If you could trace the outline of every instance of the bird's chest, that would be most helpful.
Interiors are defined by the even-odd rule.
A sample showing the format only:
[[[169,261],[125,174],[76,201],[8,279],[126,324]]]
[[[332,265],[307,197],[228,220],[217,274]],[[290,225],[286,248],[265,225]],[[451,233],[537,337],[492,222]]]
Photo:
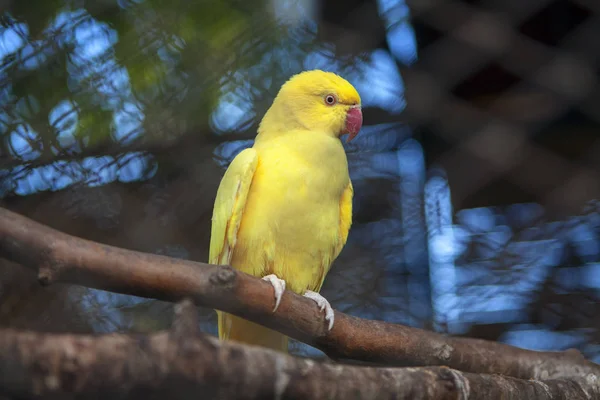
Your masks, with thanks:
[[[328,246],[331,241],[335,239],[339,229],[340,198],[349,181],[347,161],[341,144],[338,148],[334,146],[319,149],[308,154],[282,149],[276,152],[263,152],[260,156],[248,201],[252,215],[250,217],[254,225],[261,219],[264,231],[259,233],[277,242],[294,242],[301,246],[303,241],[316,245]]]

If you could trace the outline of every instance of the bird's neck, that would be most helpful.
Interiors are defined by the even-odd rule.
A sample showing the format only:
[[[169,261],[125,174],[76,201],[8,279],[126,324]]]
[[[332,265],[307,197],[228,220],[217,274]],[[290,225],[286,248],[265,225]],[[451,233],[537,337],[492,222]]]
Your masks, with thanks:
[[[301,165],[309,165],[321,170],[330,171],[327,173],[337,172],[341,173],[340,177],[343,178],[348,175],[347,166],[347,160],[344,148],[339,138],[331,137],[322,133],[303,130],[288,131],[284,134],[268,138],[264,137],[259,141],[255,141],[254,148],[258,151],[259,155],[272,154],[277,154],[277,158],[284,157],[288,163],[291,160],[301,161]]]
[[[274,103],[266,112],[259,126],[256,141],[264,141],[281,135],[291,130],[307,130],[308,128],[301,123],[295,116],[294,110],[290,109],[283,104]]]

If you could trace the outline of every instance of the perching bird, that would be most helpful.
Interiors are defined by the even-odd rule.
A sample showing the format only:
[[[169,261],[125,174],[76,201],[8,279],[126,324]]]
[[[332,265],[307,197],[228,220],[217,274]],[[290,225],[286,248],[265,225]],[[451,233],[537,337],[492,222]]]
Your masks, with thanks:
[[[213,264],[230,265],[244,272],[268,280],[274,289],[276,311],[285,287],[315,301],[324,311],[331,330],[334,322],[333,311],[328,301],[318,294],[328,270],[346,242],[351,223],[353,188],[349,176],[347,158],[339,136],[348,134],[347,141],[353,140],[362,126],[361,100],[357,91],[348,81],[333,73],[314,70],[295,75],[284,84],[260,123],[254,145],[238,154],[228,168],[219,186],[213,212],[209,262]],[[287,336],[233,315],[218,311],[219,337],[287,352],[288,342]]]

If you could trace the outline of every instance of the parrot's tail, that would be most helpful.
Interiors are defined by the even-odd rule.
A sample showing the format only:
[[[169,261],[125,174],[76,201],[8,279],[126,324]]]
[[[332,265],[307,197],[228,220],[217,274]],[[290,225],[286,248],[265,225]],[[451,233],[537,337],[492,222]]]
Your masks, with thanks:
[[[219,338],[223,340],[232,340],[247,344],[260,346],[280,351],[286,353],[288,352],[288,337],[280,333],[244,319],[221,311],[217,311],[218,317],[218,322]]]

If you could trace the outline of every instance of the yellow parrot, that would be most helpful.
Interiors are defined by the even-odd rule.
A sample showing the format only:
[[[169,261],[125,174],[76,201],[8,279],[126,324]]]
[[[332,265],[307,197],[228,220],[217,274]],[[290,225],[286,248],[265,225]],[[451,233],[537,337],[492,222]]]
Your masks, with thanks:
[[[274,288],[274,313],[286,288],[316,301],[332,329],[334,321],[334,314],[329,302],[318,293],[331,264],[345,245],[352,220],[352,206],[353,188],[349,176],[347,158],[339,136],[347,133],[349,142],[357,135],[362,125],[361,99],[356,89],[347,81],[334,73],[315,70],[294,75],[284,84],[260,123],[254,145],[238,154],[227,169],[218,189],[213,211],[209,258],[211,264],[230,265],[241,271],[267,280]],[[219,337],[287,352],[288,337],[280,333],[227,313],[217,311]]]

